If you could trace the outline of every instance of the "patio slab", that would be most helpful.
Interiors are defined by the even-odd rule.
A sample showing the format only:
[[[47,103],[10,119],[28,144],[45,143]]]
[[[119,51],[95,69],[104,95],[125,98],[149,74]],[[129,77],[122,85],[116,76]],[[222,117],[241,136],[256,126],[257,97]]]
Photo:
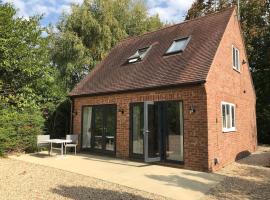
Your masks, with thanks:
[[[42,165],[68,171],[71,172],[100,179],[144,191],[164,196],[169,198],[183,200],[189,199],[190,200],[196,200],[201,198],[213,186],[223,179],[221,175],[210,173],[199,172],[156,165],[150,165],[146,163],[141,163],[107,157],[84,154],[77,154],[77,156],[72,155],[62,156],[48,156],[46,152],[37,154],[25,154],[18,156],[10,156],[10,158]]]

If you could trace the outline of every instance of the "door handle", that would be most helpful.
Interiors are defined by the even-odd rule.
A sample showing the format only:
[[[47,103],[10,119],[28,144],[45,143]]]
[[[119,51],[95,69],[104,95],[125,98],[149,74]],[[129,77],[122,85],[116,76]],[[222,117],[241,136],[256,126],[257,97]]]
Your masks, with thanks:
[[[148,130],[147,130],[143,131],[143,133],[144,135],[149,133],[151,131]]]

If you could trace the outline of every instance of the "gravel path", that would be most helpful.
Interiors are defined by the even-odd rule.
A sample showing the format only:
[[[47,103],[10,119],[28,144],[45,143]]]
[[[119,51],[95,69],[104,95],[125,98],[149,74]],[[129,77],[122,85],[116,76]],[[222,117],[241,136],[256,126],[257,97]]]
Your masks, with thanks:
[[[65,199],[80,200],[90,199],[101,200],[126,200],[137,199],[141,200],[150,199],[154,199],[165,200],[165,198],[160,196],[122,186],[97,179],[48,167],[33,164],[10,159],[0,159],[0,199],[3,200],[33,200],[31,199],[40,200],[46,199],[55,200],[53,199],[61,200]]]
[[[208,194],[203,200],[223,200],[227,199],[234,200],[269,200],[270,198],[270,147],[264,146],[260,146],[255,154],[250,155],[250,156],[228,166],[217,173],[225,176],[225,179],[219,183],[216,187],[210,190]]]
[[[83,200],[88,199],[103,200],[119,200],[140,199],[138,200],[150,199],[165,200],[166,198],[112,183],[89,177],[52,168],[47,167],[10,159],[0,159],[0,200],[25,200],[60,199]],[[270,147],[260,147],[256,153],[242,160],[232,164],[217,173],[224,176],[224,180],[210,190],[203,200],[218,200],[229,199],[233,200],[252,199],[270,200]]]

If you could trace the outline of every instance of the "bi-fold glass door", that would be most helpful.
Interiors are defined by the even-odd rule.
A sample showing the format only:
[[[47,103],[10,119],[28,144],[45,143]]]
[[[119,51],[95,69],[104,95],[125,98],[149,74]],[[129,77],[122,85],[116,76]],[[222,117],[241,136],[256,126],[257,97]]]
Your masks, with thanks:
[[[101,152],[115,152],[115,144],[116,122],[116,105],[99,105],[97,106],[89,106],[83,107],[83,113],[82,136],[82,149],[89,150],[95,150]]]
[[[144,159],[145,162],[170,161],[174,161],[179,162],[183,161],[183,106],[181,101],[164,101],[162,102],[147,102],[137,103],[131,104],[131,111],[130,115],[131,119],[130,123],[131,123],[130,147],[131,157]]]
[[[154,102],[146,102],[142,103],[135,103],[131,105],[131,121],[130,119],[131,127],[130,154],[135,158],[144,159],[145,162],[154,162],[160,160],[160,136],[157,131],[156,124],[156,119],[155,115],[157,114],[155,109]]]

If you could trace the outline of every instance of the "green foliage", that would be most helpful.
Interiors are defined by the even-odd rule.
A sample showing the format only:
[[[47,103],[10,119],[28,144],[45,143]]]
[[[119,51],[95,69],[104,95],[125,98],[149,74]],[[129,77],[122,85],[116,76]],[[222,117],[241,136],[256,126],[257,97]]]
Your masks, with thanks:
[[[155,30],[163,26],[158,16],[148,16],[146,6],[144,1],[136,0],[120,0],[116,1],[98,0],[86,0],[80,5],[72,4],[71,14],[63,14],[57,26],[57,31],[49,30],[49,37],[51,41],[50,45],[52,63],[58,71],[57,79],[67,93],[86,75],[103,59],[113,46],[115,46],[120,40],[129,36],[133,36],[141,34],[145,32]],[[49,110],[46,125],[47,131],[55,137],[60,137],[69,132],[70,114],[70,101],[64,100],[53,109]]]
[[[241,0],[240,4],[241,24],[246,44],[250,67],[252,74],[256,91],[257,99],[257,116],[258,138],[259,142],[264,143],[270,143],[270,73],[270,16],[269,12],[270,8],[270,0],[257,0],[255,1]],[[214,0],[196,0],[188,12],[186,19],[190,19],[198,17],[215,11]],[[236,1],[222,0],[215,10],[219,10],[232,5],[236,5]]]
[[[95,0],[85,0],[82,5],[73,5],[71,14],[64,14],[58,24],[56,33],[50,26],[48,29],[40,27],[40,22],[41,16],[34,16],[27,19],[21,18],[16,16],[16,11],[11,4],[0,2],[0,117],[0,154],[7,153],[13,151],[30,151],[34,149],[36,144],[36,135],[41,134],[44,129],[54,137],[62,137],[69,132],[70,120],[70,102],[65,95],[99,62],[118,41],[126,37],[140,34],[147,31],[151,31],[163,26],[158,16],[148,16],[146,7],[144,1],[136,0],[121,0],[117,1]]]
[[[57,64],[57,68],[59,71],[59,78],[62,80],[63,84],[67,91],[71,90],[74,86],[76,82],[77,83],[84,77],[86,72],[89,71],[89,66],[92,61],[91,57],[89,55],[88,50],[83,44],[81,40],[73,33],[68,31],[55,36],[55,42],[53,47],[52,52],[53,57],[52,58],[54,63]]]
[[[58,70],[53,67],[50,60],[50,55],[48,47],[48,42],[49,38],[42,37],[42,33],[46,30],[39,26],[40,16],[36,16],[25,19],[16,17],[16,11],[11,4],[0,4],[0,96],[0,154],[7,153],[11,151],[29,151],[34,150],[36,143],[36,135],[42,133],[44,121],[43,116],[47,109],[53,109],[55,103],[61,101],[65,95],[65,91],[57,81]]]
[[[0,44],[1,49],[0,52],[1,80],[3,80],[4,86],[10,87],[16,91],[20,90],[25,85],[31,84],[33,79],[35,80],[40,77],[43,73],[44,67],[44,57],[40,57],[40,55],[44,55],[43,51],[47,48],[42,48],[45,44],[44,45],[45,40],[43,38],[39,37],[42,30],[37,29],[38,22],[39,18],[30,18],[30,21],[18,18],[14,19],[15,15],[15,11],[12,7],[8,5],[1,6],[0,23],[0,33],[1,37]]]
[[[186,16],[186,20],[192,19],[212,13],[230,6],[236,5],[237,4],[237,0],[218,0],[220,1],[214,0],[196,0],[192,5],[188,12]]]
[[[54,138],[61,138],[65,137],[66,134],[70,134],[70,129],[71,109],[71,101],[68,99],[61,101],[53,110],[52,109],[45,123],[46,129],[47,132],[50,133],[51,137]]]
[[[34,108],[30,107],[23,110],[18,110],[14,107],[3,104],[1,104],[0,113],[0,154],[1,155],[11,152],[32,151],[36,149],[36,135],[42,134],[42,129],[44,122],[43,118],[40,111]]]
[[[147,13],[147,9],[144,1],[124,0],[113,1],[101,0],[85,0],[82,5],[73,5],[71,14],[64,14],[61,19],[58,25],[58,31],[55,33],[51,32],[50,35],[53,40],[51,45],[52,59],[54,64],[60,72],[60,80],[63,81],[67,91],[69,91],[99,62],[103,59],[110,49],[120,40],[128,36],[134,36],[149,31],[155,30],[163,25],[158,16],[153,16],[149,17]]]
[[[25,19],[16,17],[16,10],[9,4],[0,4],[0,90],[1,94],[12,101],[13,104],[20,104],[21,97],[17,100],[18,96],[22,96],[30,101],[34,101],[38,104],[41,104],[47,101],[53,100],[64,94],[60,88],[55,86],[57,86],[55,76],[58,72],[51,64],[48,46],[48,38],[42,37],[42,33],[46,30],[39,27],[39,22],[41,18],[38,16],[30,17],[29,19]]]

